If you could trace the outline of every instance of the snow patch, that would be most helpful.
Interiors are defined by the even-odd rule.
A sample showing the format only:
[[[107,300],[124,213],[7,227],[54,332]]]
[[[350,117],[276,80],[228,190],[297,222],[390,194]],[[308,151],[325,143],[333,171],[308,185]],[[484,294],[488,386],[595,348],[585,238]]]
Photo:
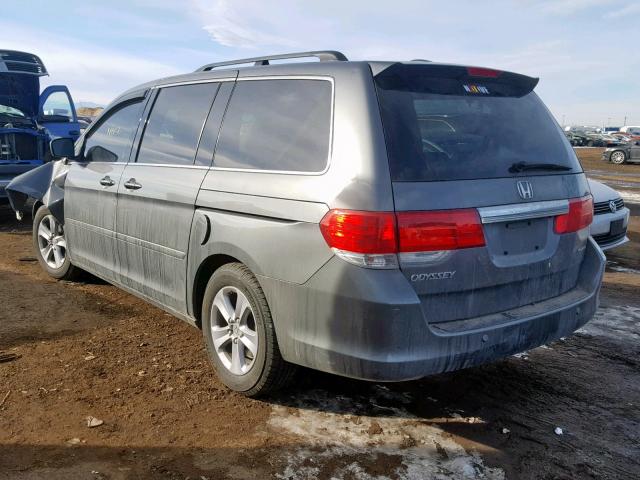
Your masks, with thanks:
[[[607,268],[611,270],[611,271],[623,273],[640,274],[640,270],[619,265],[618,262],[608,260],[607,263]]]
[[[601,336],[619,340],[640,340],[640,308],[629,306],[613,306],[599,308],[593,319],[577,332],[597,336]]]
[[[636,191],[624,190],[617,190],[618,192],[625,201],[625,203],[636,203],[640,204],[640,193]]]
[[[503,469],[486,467],[477,451],[468,452],[441,429],[409,413],[401,406],[412,401],[408,393],[396,393],[384,386],[374,386],[369,395],[355,396],[331,396],[327,392],[319,390],[307,392],[290,399],[290,406],[274,406],[269,424],[272,429],[299,436],[304,445],[285,454],[286,467],[277,478],[291,480],[303,480],[317,478],[321,471],[326,474],[327,465],[345,465],[330,473],[332,479],[354,478],[360,480],[383,480],[391,477],[404,480],[433,479],[442,480],[455,478],[470,479],[504,480],[505,475]],[[393,460],[390,465],[400,462],[400,466],[382,475],[368,473],[367,465],[377,461]],[[457,422],[478,423],[483,420],[473,417],[468,419],[458,415]]]

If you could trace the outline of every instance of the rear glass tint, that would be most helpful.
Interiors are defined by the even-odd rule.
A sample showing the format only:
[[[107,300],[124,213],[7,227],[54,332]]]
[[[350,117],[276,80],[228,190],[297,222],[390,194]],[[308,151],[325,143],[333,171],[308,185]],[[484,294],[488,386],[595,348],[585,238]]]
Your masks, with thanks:
[[[416,66],[399,64],[384,71],[375,78],[393,181],[440,181],[508,177],[518,175],[564,174],[582,171],[573,150],[550,113],[532,90],[536,83],[535,79],[510,73],[496,74],[497,78],[469,76],[465,67]],[[529,170],[521,172],[513,171],[512,166],[521,162],[528,164],[553,164],[568,168],[562,170]]]
[[[214,167],[275,171],[320,172],[326,168],[328,160],[331,124],[332,89],[330,81],[316,80],[262,80],[240,81],[236,85],[225,116],[214,158]]]

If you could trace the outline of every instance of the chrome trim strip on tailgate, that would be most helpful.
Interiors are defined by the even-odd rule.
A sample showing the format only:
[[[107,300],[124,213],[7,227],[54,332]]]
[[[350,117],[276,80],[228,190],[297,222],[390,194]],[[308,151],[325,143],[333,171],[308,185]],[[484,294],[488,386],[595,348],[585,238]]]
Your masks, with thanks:
[[[557,200],[515,204],[486,207],[482,207],[478,208],[482,223],[486,224],[521,220],[554,216],[564,214],[569,211],[569,200]]]

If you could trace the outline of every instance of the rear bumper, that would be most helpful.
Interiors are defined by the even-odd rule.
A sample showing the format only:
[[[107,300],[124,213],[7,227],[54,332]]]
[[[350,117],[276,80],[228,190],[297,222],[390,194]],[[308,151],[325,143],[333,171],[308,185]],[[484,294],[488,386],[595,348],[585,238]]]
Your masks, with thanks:
[[[605,263],[604,255],[590,237],[576,287],[563,295],[531,305],[489,316],[435,325],[427,323],[419,300],[411,287],[399,271],[375,271],[358,268],[334,257],[304,285],[293,285],[263,277],[259,278],[267,296],[275,322],[278,341],[284,358],[293,363],[336,374],[372,381],[397,381],[415,379],[430,375],[479,365],[541,345],[572,333],[591,319],[598,305],[598,296]]]

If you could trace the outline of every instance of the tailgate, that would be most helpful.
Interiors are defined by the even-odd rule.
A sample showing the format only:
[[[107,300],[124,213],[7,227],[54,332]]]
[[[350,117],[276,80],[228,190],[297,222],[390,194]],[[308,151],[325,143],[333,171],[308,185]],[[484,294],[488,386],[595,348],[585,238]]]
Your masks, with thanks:
[[[558,296],[575,287],[587,240],[592,207],[588,184],[573,150],[552,116],[533,91],[538,80],[518,74],[481,68],[430,64],[394,64],[375,77],[388,155],[399,234],[400,268],[420,297],[429,322],[444,322],[503,312]]]
[[[470,248],[400,253],[400,268],[420,297],[427,318],[433,323],[464,319],[499,312],[503,312],[560,295],[575,287],[588,236],[588,230],[562,234],[555,233],[555,217],[569,213],[569,198],[583,197],[589,190],[584,175],[574,175],[529,178],[530,185],[542,200],[528,202],[518,201],[517,187],[512,179],[446,182],[394,183],[394,194],[397,211],[457,211],[462,208],[477,211],[484,239],[484,245]]]

